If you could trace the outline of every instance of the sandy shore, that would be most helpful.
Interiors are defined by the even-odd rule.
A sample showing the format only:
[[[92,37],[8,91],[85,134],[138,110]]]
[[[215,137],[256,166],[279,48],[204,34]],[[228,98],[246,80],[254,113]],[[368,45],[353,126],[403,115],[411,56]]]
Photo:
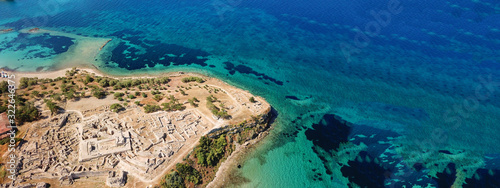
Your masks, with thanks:
[[[202,74],[189,72],[168,72],[154,75],[148,74],[139,74],[132,76],[124,76],[107,74],[97,69],[93,68],[75,67],[76,69],[81,71],[85,71],[89,73],[94,74],[97,76],[108,77],[112,78],[125,79],[148,78],[153,78],[169,76],[175,76],[188,75],[197,76],[205,78],[213,78]],[[66,71],[72,70],[72,68],[64,68],[64,69],[52,71],[30,72],[15,72],[17,71],[12,72],[15,76],[16,83],[19,83],[20,78],[25,77],[32,77],[30,78],[36,77],[40,79],[46,78],[53,79],[60,77],[66,77]],[[223,82],[228,85],[230,84]]]
[[[12,72],[15,76],[14,82],[15,80],[16,84],[17,85],[18,85],[21,78],[24,77],[28,77],[32,78],[36,77],[40,79],[48,78],[50,79],[54,79],[58,77],[66,77],[66,71],[71,70],[71,68],[65,68],[67,69],[63,69],[55,71],[32,72]],[[97,70],[88,68],[76,68],[79,70],[86,71],[90,73],[93,73],[98,76],[104,76],[105,74]]]

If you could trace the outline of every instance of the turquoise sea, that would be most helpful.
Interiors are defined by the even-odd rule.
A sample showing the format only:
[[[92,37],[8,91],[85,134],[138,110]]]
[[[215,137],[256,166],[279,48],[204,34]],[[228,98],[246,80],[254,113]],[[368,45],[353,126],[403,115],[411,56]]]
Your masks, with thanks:
[[[285,0],[163,0],[140,1],[136,0],[14,0],[0,2],[0,29],[13,28],[11,32],[0,32],[0,67],[14,71],[47,71],[79,65],[90,67],[94,66],[104,72],[116,75],[155,74],[174,71],[197,72],[216,77],[267,99],[277,114],[271,134],[251,153],[234,176],[233,187],[434,187],[500,187],[500,2],[496,0],[421,1],[405,0],[319,0],[313,1]],[[25,32],[37,26],[45,32],[34,34]],[[97,50],[108,39],[112,39],[101,51]]]

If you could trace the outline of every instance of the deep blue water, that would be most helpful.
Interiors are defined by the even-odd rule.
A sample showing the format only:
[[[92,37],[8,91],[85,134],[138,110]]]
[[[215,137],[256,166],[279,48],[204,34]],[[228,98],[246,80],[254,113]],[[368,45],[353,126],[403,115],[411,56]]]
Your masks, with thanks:
[[[274,128],[263,144],[250,154],[239,173],[247,181],[234,184],[245,187],[349,187],[355,184],[362,187],[400,187],[404,185],[447,187],[465,181],[464,187],[498,187],[500,124],[500,2],[495,0],[470,1],[398,1],[394,0],[352,1],[249,0],[175,1],[96,0],[78,1],[53,0],[49,1],[26,0],[11,2],[0,2],[0,27],[16,29],[10,33],[0,34],[0,66],[21,71],[50,70],[65,64],[58,56],[76,53],[67,49],[79,41],[94,38],[114,39],[96,57],[92,63],[102,71],[119,75],[146,73],[154,74],[167,71],[194,71],[216,77],[266,98],[276,110],[278,115]],[[47,34],[39,35],[23,34],[20,30],[34,27],[74,34],[83,38],[74,38]],[[458,171],[466,171],[464,178],[456,175]]]

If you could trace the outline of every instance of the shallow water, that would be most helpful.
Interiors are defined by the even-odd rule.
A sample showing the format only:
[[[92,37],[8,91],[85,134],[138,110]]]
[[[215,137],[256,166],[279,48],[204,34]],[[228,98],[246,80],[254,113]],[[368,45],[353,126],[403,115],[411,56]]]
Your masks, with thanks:
[[[53,0],[49,6],[35,0],[19,2],[0,2],[0,27],[15,28],[16,32],[0,35],[0,67],[21,71],[51,70],[76,64],[64,57],[78,56],[79,50],[64,50],[89,38],[114,39],[90,62],[102,71],[117,75],[187,71],[197,72],[213,76],[266,98],[279,113],[270,135],[249,157],[239,172],[245,181],[235,185],[245,187],[342,187],[356,185],[396,187],[413,184],[449,187],[455,178],[450,169],[467,169],[470,173],[466,182],[481,185],[498,185],[498,173],[484,173],[483,169],[500,170],[499,126],[500,50],[500,4],[496,1],[420,1],[416,2],[396,1],[318,1],[314,2],[290,1],[154,1],[73,1]],[[18,30],[34,27],[74,34],[83,38],[67,38],[48,34],[27,36]],[[428,174],[438,174],[433,179]]]

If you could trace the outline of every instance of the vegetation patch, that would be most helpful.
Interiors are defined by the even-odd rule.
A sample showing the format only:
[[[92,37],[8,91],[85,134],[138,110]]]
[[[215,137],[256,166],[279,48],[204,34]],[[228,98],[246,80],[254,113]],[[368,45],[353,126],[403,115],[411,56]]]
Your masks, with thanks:
[[[182,79],[182,82],[186,83],[191,82],[203,83],[205,81],[201,78],[192,76],[190,77],[186,77]]]

